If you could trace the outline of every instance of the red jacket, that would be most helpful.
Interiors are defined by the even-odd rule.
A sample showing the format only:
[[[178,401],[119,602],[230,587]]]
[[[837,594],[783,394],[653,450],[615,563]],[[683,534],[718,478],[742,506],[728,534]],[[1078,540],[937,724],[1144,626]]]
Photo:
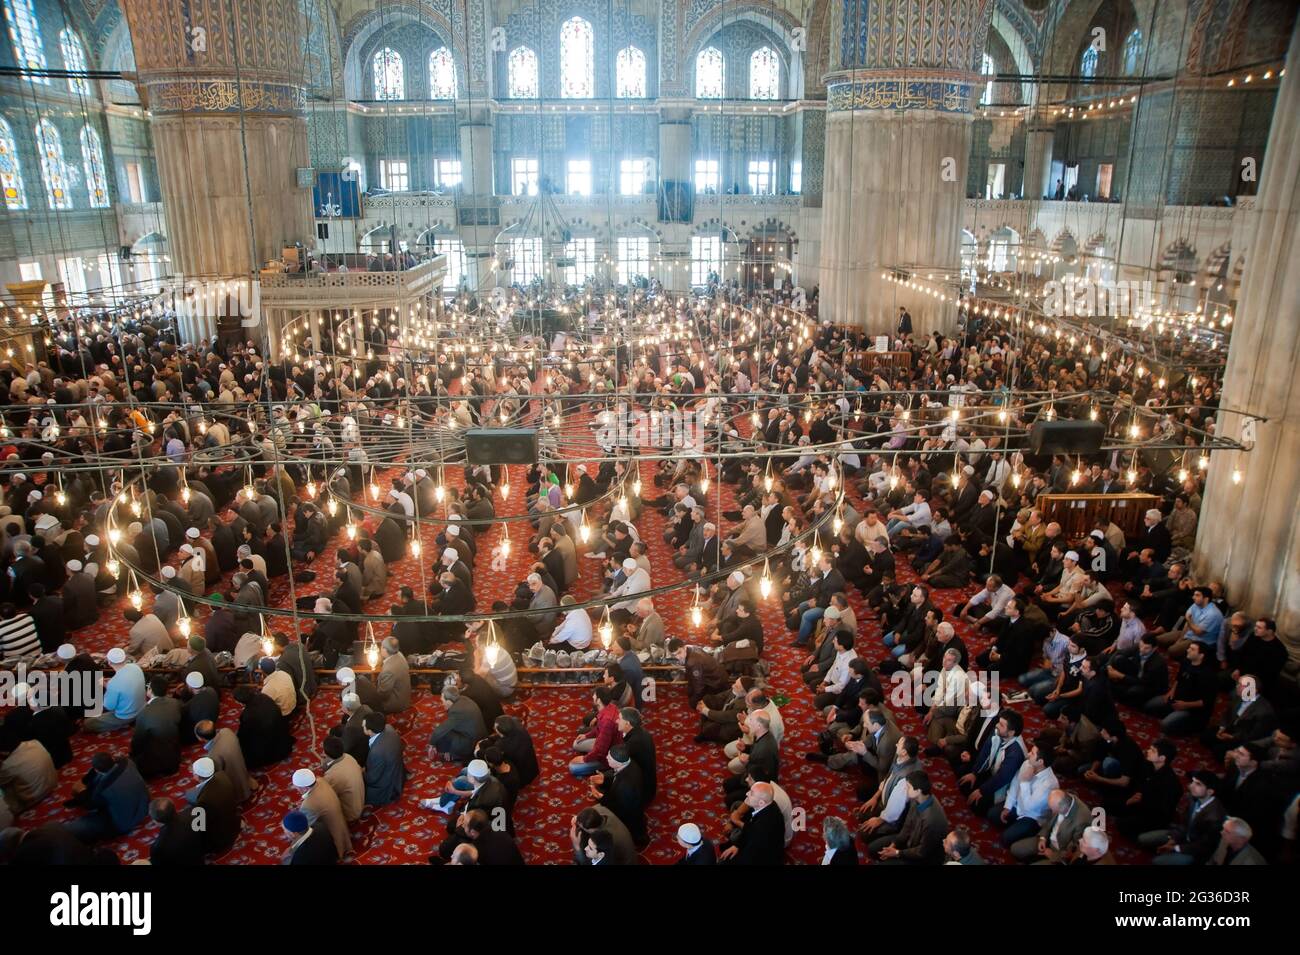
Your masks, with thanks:
[[[622,736],[617,725],[621,709],[613,702],[605,705],[598,713],[594,729],[587,734],[588,739],[594,735],[595,744],[591,752],[587,754],[583,762],[605,764],[608,751],[612,746],[622,742]]]

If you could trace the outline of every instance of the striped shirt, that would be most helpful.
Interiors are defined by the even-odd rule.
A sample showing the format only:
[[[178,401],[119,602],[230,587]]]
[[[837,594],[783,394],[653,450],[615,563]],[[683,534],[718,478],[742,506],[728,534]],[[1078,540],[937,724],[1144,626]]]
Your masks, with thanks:
[[[8,660],[37,655],[40,651],[40,644],[34,620],[30,614],[18,613],[12,618],[0,621],[0,659]]]

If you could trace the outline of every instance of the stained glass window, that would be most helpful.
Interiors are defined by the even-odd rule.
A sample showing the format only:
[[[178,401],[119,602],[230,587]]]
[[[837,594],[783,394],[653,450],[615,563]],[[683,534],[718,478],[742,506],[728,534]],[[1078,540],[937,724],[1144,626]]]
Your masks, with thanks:
[[[88,69],[87,60],[83,44],[77,35],[71,29],[64,29],[59,36],[59,41],[65,69],[71,72],[85,73]],[[90,95],[91,89],[89,80],[83,76],[74,76],[68,78],[69,86],[73,93],[81,95]]]
[[[642,98],[646,97],[646,56],[640,49],[634,46],[628,46],[618,52],[616,59],[616,96],[620,98]]]
[[[562,98],[591,98],[594,94],[594,40],[591,23],[580,17],[573,17],[562,24],[560,36],[560,94]]]
[[[716,47],[709,47],[699,53],[696,60],[696,98],[722,98],[724,94],[724,83],[725,73],[722,53]]]
[[[508,74],[508,94],[510,98],[537,98],[539,94],[537,55],[529,47],[521,46],[514,49],[509,55],[507,68]]]
[[[1141,70],[1142,60],[1144,49],[1142,32],[1135,28],[1126,38],[1123,49],[1124,71],[1126,75],[1137,75]]]
[[[749,94],[751,99],[772,100],[779,98],[779,87],[780,65],[776,52],[769,47],[765,46],[753,52],[750,58],[750,73]]]
[[[42,43],[40,27],[35,15],[33,0],[4,0],[7,21],[16,63],[22,69],[41,71],[47,67]],[[34,75],[29,77],[31,83],[48,84],[48,77]]]
[[[3,193],[6,208],[13,210],[27,209],[27,198],[15,141],[11,127],[4,119],[0,117],[0,189]]]
[[[1099,55],[1096,47],[1090,45],[1082,55],[1080,68],[1081,74],[1084,78],[1091,78],[1095,77],[1097,71],[1099,59]]]
[[[430,98],[435,100],[446,99],[456,99],[458,90],[454,60],[449,50],[445,47],[441,47],[430,53],[428,68],[430,83]]]
[[[109,204],[109,198],[103,150],[99,135],[90,125],[83,127],[80,136],[80,142],[84,169],[91,208],[106,208]]]
[[[993,78],[995,74],[995,65],[993,59],[987,53],[982,56],[982,66],[981,73],[988,78],[984,84],[982,92],[979,100],[979,106],[989,105],[992,101],[993,91]]]
[[[374,99],[379,100],[401,100],[405,98],[403,61],[401,55],[387,46],[375,54],[373,60]]]
[[[36,139],[49,206],[54,209],[71,209],[72,203],[69,187],[69,171],[65,161],[62,140],[57,130],[49,120],[41,119],[36,128]]]

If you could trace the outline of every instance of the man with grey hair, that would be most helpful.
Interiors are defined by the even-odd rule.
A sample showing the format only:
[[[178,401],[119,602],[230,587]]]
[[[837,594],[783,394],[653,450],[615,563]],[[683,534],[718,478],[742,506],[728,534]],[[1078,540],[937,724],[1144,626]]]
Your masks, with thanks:
[[[1252,827],[1243,819],[1239,817],[1229,816],[1223,821],[1221,841],[1207,864],[1219,866],[1242,865],[1264,865],[1268,864],[1262,854],[1250,843],[1253,835]]]
[[[763,708],[752,708],[746,716],[746,729],[753,741],[743,747],[729,765],[734,772],[733,776],[724,781],[724,795],[728,806],[740,800],[747,787],[746,775],[756,771],[762,773],[764,780],[777,781],[780,763],[778,742],[771,731],[771,717]]]
[[[651,646],[663,646],[666,638],[663,619],[654,607],[653,600],[649,597],[642,597],[637,603],[635,609],[635,618],[626,625],[625,632],[630,637],[634,651],[648,651]]]
[[[530,573],[526,579],[526,583],[532,594],[528,608],[536,612],[528,618],[533,625],[536,635],[542,639],[550,636],[555,627],[557,616],[556,608],[557,600],[554,591],[546,585],[538,574]]]
[[[411,681],[408,662],[402,653],[398,640],[390,636],[382,641],[380,648],[380,666],[377,682],[373,685],[368,677],[357,675],[355,684],[356,692],[361,701],[379,713],[394,714],[405,710],[411,706]]]
[[[1092,826],[1084,831],[1079,841],[1079,856],[1080,864],[1091,865],[1115,865],[1116,861],[1109,851],[1110,841],[1108,834],[1104,829]]]
[[[446,709],[445,719],[432,730],[428,743],[430,758],[463,761],[472,759],[476,744],[488,734],[480,707],[467,696],[462,695],[457,684],[449,680],[442,686],[441,699]]]

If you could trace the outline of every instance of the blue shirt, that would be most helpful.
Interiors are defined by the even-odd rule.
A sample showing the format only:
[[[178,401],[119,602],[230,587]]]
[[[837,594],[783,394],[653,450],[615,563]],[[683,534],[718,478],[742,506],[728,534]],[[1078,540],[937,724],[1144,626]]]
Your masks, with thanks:
[[[1226,660],[1226,650],[1221,644],[1223,617],[1222,613],[1214,603],[1208,601],[1202,608],[1193,603],[1186,613],[1187,620],[1202,630],[1199,634],[1188,629],[1187,638],[1203,644],[1215,647],[1218,660]]]
[[[628,651],[618,658],[617,662],[632,693],[632,705],[639,709],[642,692],[642,684],[644,677],[643,669],[640,660],[633,651]]]
[[[103,706],[106,712],[111,712],[119,719],[126,721],[134,720],[145,704],[146,679],[142,669],[134,663],[128,663],[117,671],[107,684]]]

